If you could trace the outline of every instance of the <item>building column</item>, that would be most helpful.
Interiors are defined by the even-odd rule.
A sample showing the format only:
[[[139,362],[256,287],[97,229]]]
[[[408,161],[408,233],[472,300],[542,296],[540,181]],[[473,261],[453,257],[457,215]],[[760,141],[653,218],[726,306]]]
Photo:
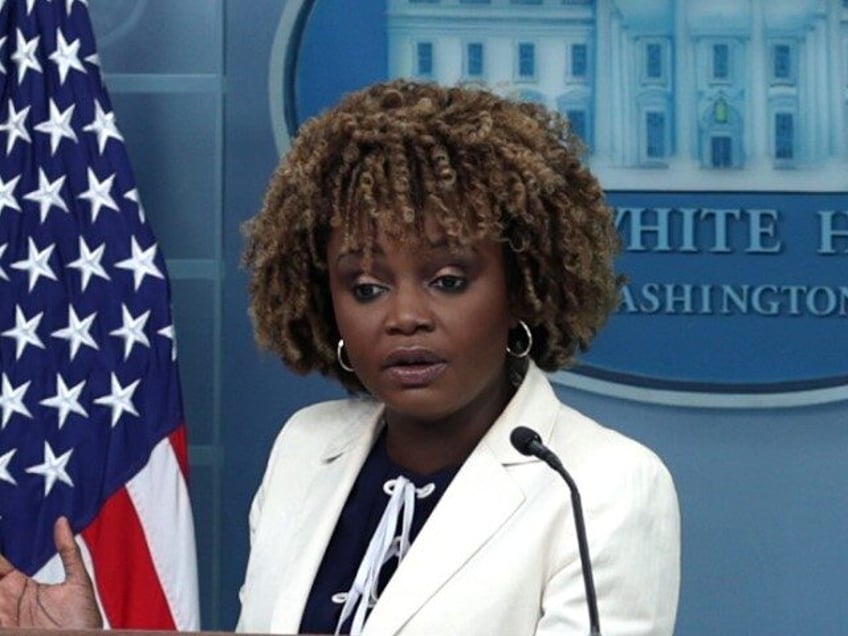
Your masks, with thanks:
[[[596,2],[595,37],[595,60],[593,76],[593,112],[595,149],[594,154],[601,164],[612,164],[612,147],[611,118],[610,106],[613,102],[612,89],[612,77],[616,63],[615,59],[612,53],[610,9],[610,3],[606,1]],[[603,68],[605,73],[600,73]]]
[[[693,123],[697,118],[697,108],[694,100],[696,89],[695,69],[692,58],[694,44],[689,36],[686,0],[680,0],[673,6],[675,10],[673,40],[675,44],[675,71],[673,85],[673,103],[674,111],[676,163],[688,166],[695,163],[693,153]]]
[[[750,140],[750,146],[747,150],[748,159],[747,163],[749,167],[757,167],[769,164],[768,133],[769,129],[768,112],[768,54],[764,35],[765,25],[763,11],[762,0],[751,0],[751,34],[749,48],[751,74],[749,82],[750,92],[749,106],[747,110],[750,116],[750,121],[746,123],[750,131],[745,137]]]
[[[830,3],[828,15],[828,36],[830,55],[826,56],[830,64],[829,73],[828,93],[830,101],[832,133],[831,137],[832,143],[831,152],[833,157],[838,161],[844,161],[848,156],[848,130],[846,130],[846,84],[848,80],[845,67],[846,39],[841,23],[842,7],[837,3]]]

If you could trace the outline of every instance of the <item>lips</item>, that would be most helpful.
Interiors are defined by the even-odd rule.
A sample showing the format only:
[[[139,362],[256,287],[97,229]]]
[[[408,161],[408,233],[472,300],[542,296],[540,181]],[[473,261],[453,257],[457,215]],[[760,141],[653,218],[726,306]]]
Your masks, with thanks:
[[[419,347],[412,348],[401,348],[393,351],[384,359],[383,369],[392,379],[405,388],[411,388],[427,386],[438,378],[447,367],[446,361],[431,350]]]

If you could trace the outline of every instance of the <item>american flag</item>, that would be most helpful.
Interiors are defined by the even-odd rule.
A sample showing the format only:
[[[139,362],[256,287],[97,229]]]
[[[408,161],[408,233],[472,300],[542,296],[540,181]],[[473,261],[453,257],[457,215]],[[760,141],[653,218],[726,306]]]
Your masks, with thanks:
[[[52,528],[57,516],[67,515],[81,546],[107,622],[111,627],[197,630],[199,621],[193,525],[186,484],[186,443],[169,288],[163,257],[144,215],[124,145],[101,75],[86,0],[0,0],[0,367],[0,552],[20,569],[42,581],[62,580],[64,575],[53,545]]]

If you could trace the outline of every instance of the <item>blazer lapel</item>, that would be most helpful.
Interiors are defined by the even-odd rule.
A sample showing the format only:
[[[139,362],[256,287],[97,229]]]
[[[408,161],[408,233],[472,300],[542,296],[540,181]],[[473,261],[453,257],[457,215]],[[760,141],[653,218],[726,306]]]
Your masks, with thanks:
[[[386,587],[366,623],[364,633],[384,635],[396,633],[422,605],[482,547],[520,505],[525,500],[522,492],[487,447],[483,446],[474,451],[460,470],[425,524],[406,557]]]
[[[280,589],[271,623],[272,631],[280,633],[294,633],[298,631],[302,615],[312,584],[349,492],[371,448],[380,428],[380,411],[371,416],[370,422],[357,418],[340,434],[331,441],[322,455],[318,466],[313,470],[302,501],[297,525],[279,539],[288,546],[286,558],[281,559],[281,571],[285,572],[285,583]]]
[[[397,633],[410,619],[498,530],[524,502],[525,494],[509,473],[509,466],[539,460],[521,454],[512,447],[508,437],[512,429],[521,424],[533,426],[546,442],[550,437],[559,403],[543,373],[532,362],[524,381],[507,407],[462,466],[422,529],[404,560],[384,590],[365,624],[364,634],[384,636]]]

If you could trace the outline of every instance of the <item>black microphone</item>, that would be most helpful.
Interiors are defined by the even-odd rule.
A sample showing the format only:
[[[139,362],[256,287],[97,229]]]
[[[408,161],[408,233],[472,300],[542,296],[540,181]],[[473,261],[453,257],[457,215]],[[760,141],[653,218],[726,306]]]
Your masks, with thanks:
[[[543,444],[539,435],[534,430],[520,425],[511,432],[510,439],[513,446],[522,454],[539,458],[560,474],[567,484],[570,491],[575,525],[589,615],[590,629],[590,636],[601,636],[596,594],[594,586],[593,578],[580,495],[576,484],[555,453]]]

